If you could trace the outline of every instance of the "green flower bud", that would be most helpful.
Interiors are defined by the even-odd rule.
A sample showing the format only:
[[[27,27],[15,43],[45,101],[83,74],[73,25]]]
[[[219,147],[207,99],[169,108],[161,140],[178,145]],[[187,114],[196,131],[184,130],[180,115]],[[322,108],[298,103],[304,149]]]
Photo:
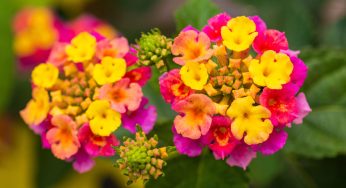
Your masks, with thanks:
[[[159,148],[157,147],[158,143],[158,139],[156,135],[152,138],[148,139],[142,130],[138,129],[135,135],[135,139],[128,138],[124,138],[123,145],[115,148],[115,149],[120,157],[116,162],[116,167],[120,168],[123,174],[129,177],[128,185],[140,179],[144,180],[145,182],[152,178],[156,179],[164,174],[162,170],[166,163],[165,159],[168,157],[167,151],[170,151],[170,148],[163,147]]]
[[[172,39],[166,37],[166,36],[162,35],[160,31],[158,29],[154,29],[147,33],[142,33],[141,37],[137,42],[137,43],[139,47],[137,48],[139,57],[139,63],[142,65],[147,66],[156,65],[160,72],[164,72],[167,71],[164,60],[170,53],[171,48],[172,44]]]

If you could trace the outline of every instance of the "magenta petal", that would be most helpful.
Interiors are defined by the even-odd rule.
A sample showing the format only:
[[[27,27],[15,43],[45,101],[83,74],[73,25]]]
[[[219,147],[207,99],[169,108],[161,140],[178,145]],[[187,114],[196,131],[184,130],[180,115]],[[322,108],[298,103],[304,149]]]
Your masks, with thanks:
[[[173,140],[177,150],[180,154],[182,154],[186,155],[190,157],[195,157],[200,155],[202,151],[203,147],[202,143],[201,143],[200,139],[196,140],[186,138],[177,133],[174,127],[174,125],[172,129],[173,133]]]
[[[292,62],[294,67],[291,76],[291,82],[295,84],[299,87],[301,87],[303,84],[307,76],[308,68],[301,59],[298,58],[294,56],[291,56],[290,58]]]
[[[265,31],[266,29],[267,31],[267,27],[264,21],[258,16],[250,16],[249,18],[255,23],[256,27],[256,31],[260,33],[264,33]]]
[[[279,129],[273,131],[268,140],[261,144],[257,145],[253,147],[255,150],[260,152],[264,155],[270,155],[275,153],[284,147],[285,144],[288,136],[287,131],[286,133],[283,129]]]
[[[303,118],[309,114],[312,111],[307,101],[304,93],[299,93],[297,97],[296,98],[298,109],[298,117],[292,122],[296,124],[301,124],[303,122]]]
[[[240,145],[236,146],[236,147],[231,154],[231,156],[226,160],[227,164],[231,166],[237,166],[242,168],[245,170],[247,166],[248,166],[252,159],[256,157],[256,152],[255,152],[250,148],[244,144],[242,145]]]
[[[145,133],[149,133],[153,128],[157,117],[157,112],[155,106],[150,106],[146,107],[148,103],[148,99],[146,98],[142,98],[141,104],[137,110],[132,112],[129,112],[122,114],[122,123],[124,128],[128,130],[132,133],[136,133],[136,125],[139,124],[142,128],[142,129]]]
[[[201,32],[199,30],[190,25],[186,26],[185,28],[183,28],[181,32],[183,32],[187,31],[192,30],[198,33]]]
[[[73,163],[73,167],[77,172],[82,173],[89,171],[93,167],[95,163],[93,159],[82,149],[81,148],[75,156],[75,161]]]

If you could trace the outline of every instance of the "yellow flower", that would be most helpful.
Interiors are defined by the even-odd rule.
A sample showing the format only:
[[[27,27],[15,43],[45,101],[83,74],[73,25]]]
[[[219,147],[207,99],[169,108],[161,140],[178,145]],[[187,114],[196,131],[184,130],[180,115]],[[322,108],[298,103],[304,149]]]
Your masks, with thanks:
[[[227,111],[228,116],[233,119],[233,122],[231,128],[232,133],[236,139],[240,140],[244,137],[244,142],[249,145],[259,144],[262,143],[268,139],[269,135],[273,131],[273,126],[271,122],[268,118],[270,118],[271,114],[269,110],[262,106],[253,106],[255,101],[249,96],[242,98],[238,98],[233,101],[230,107]]]
[[[196,62],[188,62],[181,68],[180,72],[181,78],[185,85],[186,85],[193,89],[198,90],[202,90],[204,86],[207,82],[208,78],[208,72],[206,67],[205,64]]]
[[[289,57],[285,54],[281,53],[277,53],[271,50],[269,50],[264,52],[260,58],[260,62],[259,60],[253,60],[250,62],[249,71],[253,79],[254,83],[260,86],[266,86],[271,89],[281,89],[283,84],[285,84],[290,81],[290,75],[293,69],[293,65]]]
[[[45,88],[49,88],[53,86],[56,82],[58,78],[59,72],[59,71],[54,65],[47,63],[43,63],[35,67],[32,73],[32,80],[35,85],[41,87]]]
[[[35,87],[32,93],[33,99],[29,101],[25,108],[20,113],[21,117],[22,117],[26,124],[30,125],[30,126],[39,124],[46,118],[50,108],[48,92],[43,88],[41,88],[37,87],[36,89]]]
[[[86,62],[92,59],[95,53],[96,43],[96,41],[95,37],[90,34],[86,32],[83,32],[78,35],[72,39],[71,44],[67,46],[65,50],[69,60],[71,60],[76,63],[82,62]]]
[[[96,64],[93,71],[93,77],[95,80],[99,85],[103,85],[109,83],[113,83],[119,80],[125,75],[126,71],[126,63],[124,59],[122,58],[114,58],[107,56],[102,59],[101,64]]]
[[[120,117],[121,119],[120,113],[119,113],[115,111],[110,108],[110,103],[106,100],[97,100],[93,102],[92,102],[86,112],[87,117],[90,119],[90,126],[91,130],[95,135],[104,136],[108,136],[118,128],[120,127],[121,121]]]
[[[228,21],[227,26],[223,26],[221,30],[221,34],[223,39],[223,44],[229,49],[238,52],[248,49],[258,34],[256,31],[256,26],[254,22],[248,18],[244,16],[240,16],[232,19]]]

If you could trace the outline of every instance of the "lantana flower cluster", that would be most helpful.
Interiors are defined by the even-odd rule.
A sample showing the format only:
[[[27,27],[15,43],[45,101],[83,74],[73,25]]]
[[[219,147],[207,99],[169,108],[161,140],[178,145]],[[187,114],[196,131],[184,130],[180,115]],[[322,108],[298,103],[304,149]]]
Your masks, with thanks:
[[[284,147],[288,135],[285,130],[286,127],[291,127],[292,123],[300,124],[305,116],[311,111],[304,94],[299,92],[307,75],[307,67],[302,60],[297,57],[299,52],[291,51],[284,32],[273,29],[268,29],[264,21],[259,16],[241,16],[232,18],[226,13],[221,13],[209,19],[208,24],[200,31],[190,26],[183,29],[173,41],[171,52],[174,56],[173,61],[182,67],[170,71],[162,75],[159,81],[161,94],[167,103],[171,104],[173,110],[177,113],[173,124],[174,142],[179,153],[194,157],[200,155],[204,147],[208,147],[213,153],[216,159],[225,159],[230,166],[237,166],[245,168],[256,155],[257,151],[267,156],[274,153]]]
[[[71,21],[65,21],[59,18],[51,9],[40,7],[36,8],[31,7],[23,9],[17,13],[13,21],[14,42],[13,44],[14,52],[17,58],[19,64],[18,68],[22,71],[30,71],[37,65],[42,62],[46,61],[49,56],[51,51],[55,46],[56,42],[68,42],[79,33],[84,31],[89,32],[96,32],[110,39],[115,37],[118,35],[116,30],[110,25],[90,15],[83,15]]]
[[[143,96],[142,88],[151,76],[151,69],[147,67],[139,67],[134,63],[138,60],[135,55],[135,50],[130,47],[126,38],[122,37],[108,39],[97,33],[81,32],[68,43],[57,43],[58,48],[53,49],[47,62],[37,65],[32,72],[32,98],[20,113],[25,122],[33,131],[41,136],[43,147],[51,150],[55,157],[65,161],[73,162],[73,168],[80,172],[84,172],[92,168],[94,163],[93,158],[101,156],[107,157],[115,155],[114,147],[120,143],[113,133],[121,126],[135,134],[136,124],[140,124],[144,132],[148,133],[153,127],[157,115],[155,107],[148,105],[148,99]]]

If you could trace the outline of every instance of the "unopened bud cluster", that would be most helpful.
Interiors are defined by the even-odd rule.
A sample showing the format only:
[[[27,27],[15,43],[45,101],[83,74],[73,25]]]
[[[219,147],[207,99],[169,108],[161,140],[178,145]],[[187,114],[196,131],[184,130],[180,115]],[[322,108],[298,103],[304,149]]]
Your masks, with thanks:
[[[138,47],[139,45],[138,52],[139,62],[141,65],[148,66],[154,65],[158,68],[160,72],[164,72],[168,70],[167,69],[165,65],[164,58],[171,54],[171,52],[172,40],[161,34],[161,33],[158,29],[154,29],[150,32],[146,33],[142,33],[141,38],[137,41]]]
[[[116,161],[116,166],[121,169],[123,174],[129,177],[127,184],[131,184],[139,179],[141,179],[145,182],[149,180],[152,176],[155,180],[162,175],[164,175],[163,168],[166,164],[165,160],[168,156],[167,147],[157,148],[158,143],[158,139],[156,135],[152,138],[148,139],[142,130],[138,130],[135,135],[135,139],[125,138],[122,146],[116,148],[117,151],[121,158]]]

